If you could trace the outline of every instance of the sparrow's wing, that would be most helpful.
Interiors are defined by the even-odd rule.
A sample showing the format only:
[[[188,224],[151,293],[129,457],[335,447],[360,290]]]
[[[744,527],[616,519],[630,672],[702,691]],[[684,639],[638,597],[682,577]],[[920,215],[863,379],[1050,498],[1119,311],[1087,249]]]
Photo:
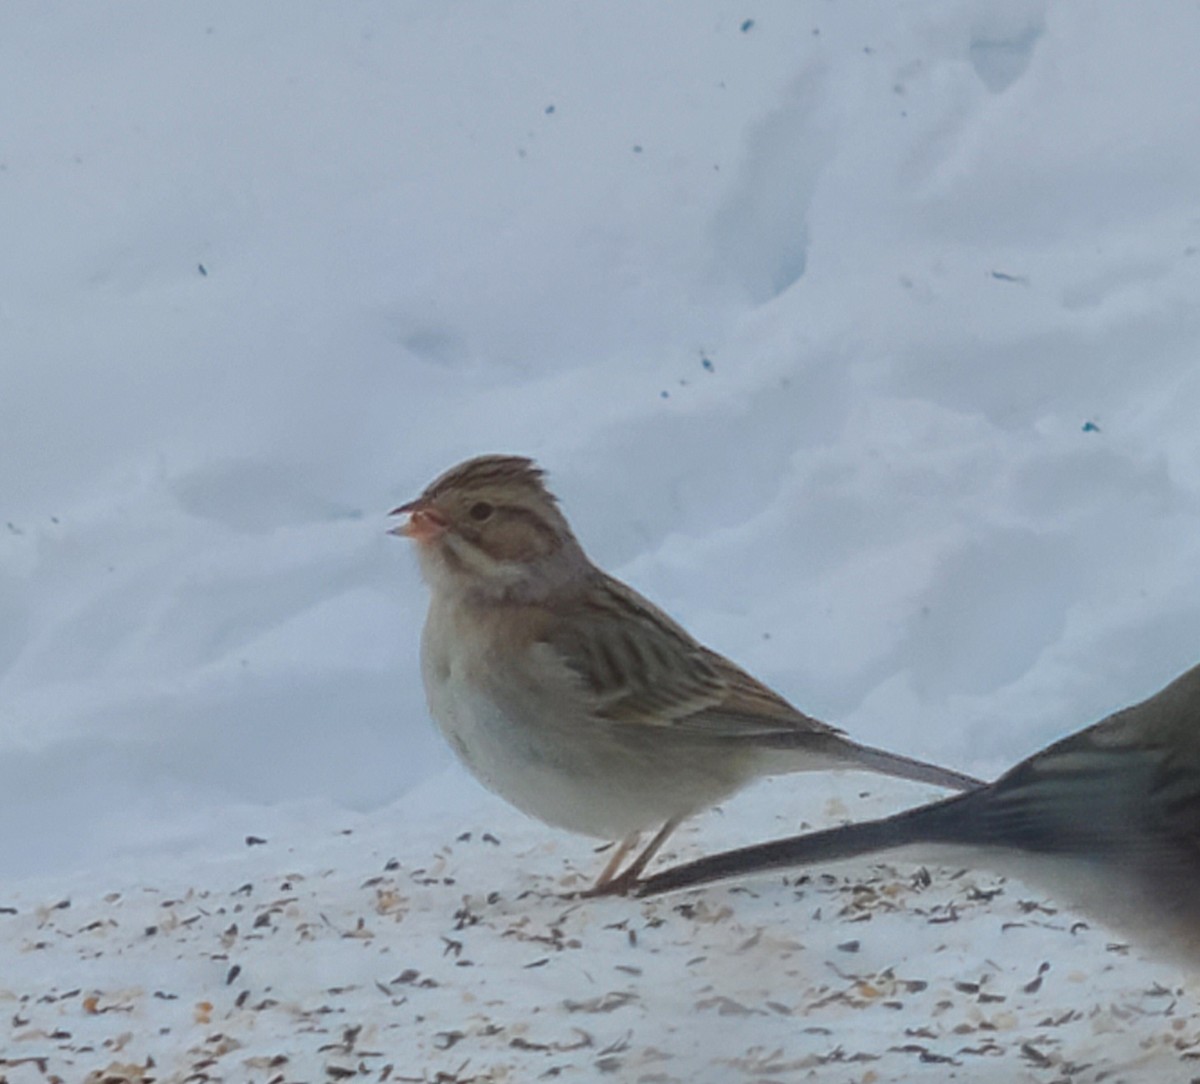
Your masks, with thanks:
[[[541,635],[594,698],[594,715],[619,724],[687,728],[715,739],[770,738],[790,739],[798,735],[835,735],[841,732],[796,710],[789,702],[718,654],[702,646],[679,625],[630,588],[607,576],[579,604],[586,611],[546,628]]]
[[[958,772],[849,741],[838,729],[799,711],[784,698],[722,656],[702,646],[679,625],[630,588],[605,575],[579,603],[580,611],[545,628],[542,638],[594,698],[592,713],[596,718],[623,725],[673,728],[713,742],[751,741],[759,748],[780,750],[777,771],[840,767],[868,770],[952,789],[972,789],[982,781]]]

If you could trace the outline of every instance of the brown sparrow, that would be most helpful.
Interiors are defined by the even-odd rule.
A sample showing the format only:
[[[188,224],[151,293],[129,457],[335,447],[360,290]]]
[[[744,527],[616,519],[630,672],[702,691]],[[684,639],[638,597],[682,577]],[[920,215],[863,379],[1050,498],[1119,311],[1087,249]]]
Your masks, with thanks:
[[[422,640],[422,673],[431,714],[462,761],[485,785],[527,814],[571,831],[620,842],[591,892],[626,892],[677,825],[764,774],[853,767],[951,788],[968,789],[980,781],[957,772],[854,743],[833,727],[807,716],[721,655],[704,647],[662,611],[590,562],[534,463],[523,457],[491,455],[465,461],[432,482],[418,498],[392,511],[410,518],[391,532],[414,540],[432,598]],[[616,872],[643,830],[657,833],[619,877]]]
[[[651,876],[638,886],[638,895],[651,895],[750,874],[900,849],[918,860],[982,866],[1043,886],[1062,902],[1136,936],[1147,948],[1200,965],[1200,667],[1193,668],[1145,702],[1125,709],[1040,751],[985,787],[892,816],[713,855]]]

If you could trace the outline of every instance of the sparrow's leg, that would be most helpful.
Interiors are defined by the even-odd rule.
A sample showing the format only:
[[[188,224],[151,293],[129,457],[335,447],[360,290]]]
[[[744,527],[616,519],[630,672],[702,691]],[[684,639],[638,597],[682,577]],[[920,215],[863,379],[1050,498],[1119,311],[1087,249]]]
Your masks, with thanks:
[[[601,876],[592,888],[583,893],[584,898],[607,895],[626,895],[638,885],[641,874],[666,841],[685,818],[677,817],[668,820],[627,868],[620,875],[615,874],[619,859],[623,859],[636,841],[636,835],[626,839],[606,867]]]
[[[615,848],[612,855],[592,887],[584,894],[589,895],[600,895],[606,887],[614,878],[624,859],[637,843],[640,837],[640,832],[634,832],[621,841]]]

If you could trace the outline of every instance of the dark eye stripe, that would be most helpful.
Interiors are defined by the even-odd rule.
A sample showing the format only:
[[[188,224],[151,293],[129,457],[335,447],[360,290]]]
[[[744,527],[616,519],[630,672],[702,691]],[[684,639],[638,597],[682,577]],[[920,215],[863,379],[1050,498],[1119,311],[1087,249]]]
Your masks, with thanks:
[[[545,538],[552,542],[557,539],[558,534],[554,527],[546,522],[539,513],[519,506],[509,506],[504,509],[506,514],[513,518],[522,520]]]

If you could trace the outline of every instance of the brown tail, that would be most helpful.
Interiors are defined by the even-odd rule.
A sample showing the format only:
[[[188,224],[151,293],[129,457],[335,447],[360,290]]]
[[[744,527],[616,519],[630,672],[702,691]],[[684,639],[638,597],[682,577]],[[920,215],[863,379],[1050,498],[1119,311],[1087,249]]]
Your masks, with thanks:
[[[912,758],[852,742],[853,753],[848,759],[847,767],[858,767],[882,774],[961,791],[968,791],[984,785],[984,781],[966,774]]]

